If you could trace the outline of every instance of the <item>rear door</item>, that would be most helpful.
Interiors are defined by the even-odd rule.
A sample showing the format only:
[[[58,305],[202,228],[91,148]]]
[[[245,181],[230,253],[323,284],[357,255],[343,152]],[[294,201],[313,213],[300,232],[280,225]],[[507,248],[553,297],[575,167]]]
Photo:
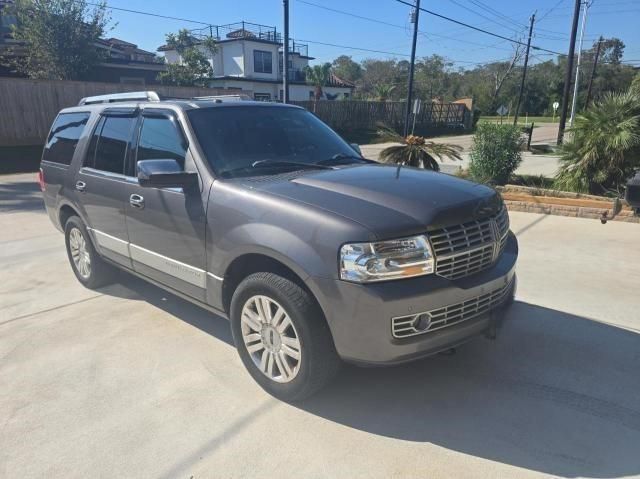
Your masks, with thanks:
[[[128,184],[126,208],[128,232],[132,262],[135,270],[172,288],[204,301],[206,288],[205,255],[205,232],[206,220],[204,195],[199,188],[187,192],[180,188],[152,188],[139,186],[136,178]],[[186,171],[197,172],[187,144],[186,137],[175,112],[156,108],[150,108],[143,111],[138,130],[137,147],[128,173],[135,178],[137,161],[153,159],[175,159]]]
[[[128,237],[125,218],[125,205],[128,189],[128,180],[125,174],[126,159],[131,153],[131,145],[138,113],[136,108],[115,108],[104,110],[95,127],[83,165],[79,170],[75,179],[75,186],[78,202],[84,210],[89,229],[93,236],[96,244],[102,255],[124,266],[131,267],[128,245]]]

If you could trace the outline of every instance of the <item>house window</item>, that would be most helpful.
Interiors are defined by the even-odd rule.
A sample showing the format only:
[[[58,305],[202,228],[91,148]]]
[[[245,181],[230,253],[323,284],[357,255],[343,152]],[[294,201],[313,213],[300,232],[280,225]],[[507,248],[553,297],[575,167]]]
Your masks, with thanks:
[[[259,101],[270,101],[271,99],[271,95],[267,93],[254,93],[254,100]]]
[[[254,50],[254,71],[257,73],[265,73],[272,74],[272,52],[258,50]]]

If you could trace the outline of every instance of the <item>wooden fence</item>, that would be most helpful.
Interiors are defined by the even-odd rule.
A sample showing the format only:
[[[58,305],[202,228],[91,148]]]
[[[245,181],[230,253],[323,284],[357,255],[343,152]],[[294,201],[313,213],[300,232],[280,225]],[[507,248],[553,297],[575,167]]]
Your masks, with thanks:
[[[316,103],[312,101],[295,101],[291,103],[304,107],[313,112],[322,120],[333,128],[341,130],[373,129],[379,125],[384,124],[397,130],[401,129],[404,123],[405,102],[355,101],[348,101],[320,101]],[[464,104],[450,103],[432,103],[430,104],[423,104],[420,112],[416,117],[415,125],[417,132],[429,128],[459,128],[468,129],[471,125],[471,115]]]
[[[13,78],[0,78],[0,147],[7,146],[40,145],[44,143],[53,119],[62,108],[77,105],[82,97],[113,93],[144,90],[146,88],[139,85],[91,82],[40,80]],[[146,87],[164,96],[185,98],[197,96],[240,93],[236,90],[189,87],[177,87],[154,85]]]

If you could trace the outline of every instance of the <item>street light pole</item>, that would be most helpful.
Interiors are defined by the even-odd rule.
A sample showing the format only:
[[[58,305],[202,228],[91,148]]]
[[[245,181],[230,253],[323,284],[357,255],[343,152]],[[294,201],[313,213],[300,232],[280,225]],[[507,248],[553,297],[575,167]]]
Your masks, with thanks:
[[[573,71],[573,64],[575,49],[576,36],[580,12],[581,0],[575,0],[574,12],[573,17],[572,26],[569,49],[567,60],[567,67],[563,91],[562,104],[557,140],[558,145],[562,144],[564,135],[568,110],[568,102]]]
[[[520,107],[525,87],[525,83],[531,43],[533,28],[535,20],[535,12],[530,19],[530,26],[527,45],[524,63],[523,67],[523,71],[519,95],[514,117],[514,125],[517,125]]]
[[[575,80],[573,97],[572,102],[571,114],[569,123],[571,128],[573,126],[575,117],[577,101],[578,92],[579,88],[579,80],[581,61],[581,55],[583,46],[584,36],[588,11],[590,5],[589,0],[585,0],[584,6],[582,23],[580,35],[579,48],[577,58],[577,62]]]
[[[416,0],[416,4],[413,17],[414,24],[411,55],[409,73],[408,88],[407,99],[404,122],[404,131],[403,135],[406,137],[409,131],[409,118],[410,118],[413,89],[416,47],[418,28],[418,24],[420,9],[420,0]]]
[[[283,53],[283,97],[282,99],[285,104],[289,102],[289,88],[288,67],[289,53],[288,49],[289,39],[289,0],[283,0],[284,14],[284,30]]]

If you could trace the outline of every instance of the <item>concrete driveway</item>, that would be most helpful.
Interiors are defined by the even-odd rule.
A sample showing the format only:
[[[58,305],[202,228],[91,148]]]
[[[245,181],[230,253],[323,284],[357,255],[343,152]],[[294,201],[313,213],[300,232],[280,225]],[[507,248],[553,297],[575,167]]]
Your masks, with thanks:
[[[43,213],[37,189],[30,176],[0,176],[0,477],[131,477],[150,478],[277,477],[282,478],[529,477],[552,476],[609,478],[640,476],[640,229],[638,225],[612,222],[604,226],[594,220],[512,213],[512,228],[520,239],[519,285],[517,300],[497,341],[478,338],[449,356],[438,356],[395,368],[363,369],[347,366],[330,387],[304,404],[288,405],[266,395],[245,372],[234,349],[226,321],[124,273],[119,283],[96,292],[83,289],[75,279],[65,257],[63,239]]]
[[[525,151],[522,155],[523,160],[516,173],[520,174],[535,175],[542,175],[548,177],[553,177],[557,172],[559,165],[558,157],[554,155],[538,154],[534,154]],[[462,161],[445,159],[440,162],[441,167],[441,171],[451,174],[455,173],[461,166],[464,169],[468,168],[470,160],[469,153],[472,143],[473,135],[457,135],[459,136],[438,137],[432,140],[439,143],[449,143],[463,147]],[[555,144],[558,128],[557,124],[544,123],[534,128],[532,139],[532,145],[539,144]],[[379,143],[375,144],[361,145],[361,149],[365,157],[378,161],[380,151],[394,143]]]

